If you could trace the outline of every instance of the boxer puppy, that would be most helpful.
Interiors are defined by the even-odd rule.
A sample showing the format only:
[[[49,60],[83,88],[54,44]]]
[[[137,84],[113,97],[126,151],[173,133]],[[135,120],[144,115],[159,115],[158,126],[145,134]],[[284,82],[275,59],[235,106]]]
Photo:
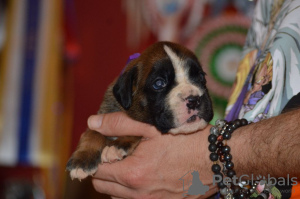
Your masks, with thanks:
[[[212,104],[206,86],[205,74],[195,55],[190,51],[184,47],[170,42],[158,42],[148,48],[137,58],[129,62],[120,77],[111,84],[105,94],[103,102],[98,113],[102,114],[107,113],[122,111],[135,120],[153,125],[163,134],[168,133],[178,134],[179,133],[191,133],[204,128],[213,117]],[[114,138],[106,137],[95,131],[88,129],[80,138],[79,145],[67,164],[67,169],[70,173],[72,179],[77,178],[80,180],[94,174],[97,170],[98,164],[107,162],[111,163],[122,159],[131,154],[142,138],[129,136]]]

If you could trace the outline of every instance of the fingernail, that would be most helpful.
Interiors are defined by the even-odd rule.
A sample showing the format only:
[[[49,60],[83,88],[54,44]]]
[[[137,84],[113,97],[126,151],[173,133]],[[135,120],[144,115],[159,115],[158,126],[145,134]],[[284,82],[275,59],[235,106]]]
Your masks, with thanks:
[[[103,115],[93,115],[94,116],[90,116],[88,119],[88,125],[90,129],[97,129],[101,127],[103,118]]]

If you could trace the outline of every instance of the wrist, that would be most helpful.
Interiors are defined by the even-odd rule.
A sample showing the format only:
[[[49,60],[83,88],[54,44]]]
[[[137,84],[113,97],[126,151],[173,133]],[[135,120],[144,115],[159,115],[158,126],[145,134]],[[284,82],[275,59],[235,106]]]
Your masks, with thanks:
[[[228,145],[231,146],[231,152],[235,166],[236,175],[237,177],[248,174],[244,172],[248,172],[244,169],[247,168],[248,161],[245,161],[245,157],[247,159],[249,159],[249,154],[248,154],[250,151],[248,146],[250,146],[249,144],[250,140],[249,137],[249,133],[243,133],[247,127],[248,129],[249,127],[250,126],[245,126],[243,127],[238,129],[237,128],[233,134],[231,139],[229,140],[228,141]],[[246,162],[246,166],[245,164]]]
[[[209,143],[207,139],[210,133],[210,128],[213,126],[209,124],[206,128],[199,132],[195,133],[194,145],[193,156],[193,160],[194,168],[196,168],[201,174],[200,178],[204,178],[200,180],[205,184],[212,184],[213,180],[213,173],[211,169],[212,163],[209,158],[210,153],[208,149]]]

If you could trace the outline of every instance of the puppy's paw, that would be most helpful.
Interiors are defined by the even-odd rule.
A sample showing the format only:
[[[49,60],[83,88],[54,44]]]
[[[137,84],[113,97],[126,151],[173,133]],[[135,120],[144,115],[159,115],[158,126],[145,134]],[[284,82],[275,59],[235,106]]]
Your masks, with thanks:
[[[101,163],[113,163],[117,161],[122,160],[126,155],[127,157],[127,152],[123,149],[121,148],[119,149],[115,146],[106,146],[103,150],[101,156]]]
[[[79,168],[75,169],[72,169],[70,172],[70,176],[72,180],[77,178],[80,182],[83,178],[84,179],[89,176],[93,176],[96,173],[97,169],[97,168],[92,169],[88,171],[84,171],[83,169]]]
[[[67,169],[70,173],[70,175],[72,179],[76,179],[76,178],[80,180],[86,178],[87,176],[91,176],[95,174],[97,170],[99,162],[100,163],[101,162],[100,157],[100,152],[98,151],[76,151],[72,156],[68,162],[67,165]]]

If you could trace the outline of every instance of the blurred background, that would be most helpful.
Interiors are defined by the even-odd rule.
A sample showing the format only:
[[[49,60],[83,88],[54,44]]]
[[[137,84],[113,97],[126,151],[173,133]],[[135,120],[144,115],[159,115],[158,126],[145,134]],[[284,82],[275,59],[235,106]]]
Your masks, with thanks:
[[[255,1],[245,0],[116,0],[112,1],[84,0],[0,0],[0,198],[11,199],[110,198],[94,192],[90,178],[81,182],[71,181],[65,169],[66,162],[76,147],[81,134],[85,131],[87,118],[97,112],[107,85],[122,71],[128,57],[135,52],[141,52],[148,46],[157,41],[166,40],[180,43],[195,52],[207,74],[208,85],[214,104],[215,118],[222,118],[230,91],[235,79],[235,74],[253,11]]]

